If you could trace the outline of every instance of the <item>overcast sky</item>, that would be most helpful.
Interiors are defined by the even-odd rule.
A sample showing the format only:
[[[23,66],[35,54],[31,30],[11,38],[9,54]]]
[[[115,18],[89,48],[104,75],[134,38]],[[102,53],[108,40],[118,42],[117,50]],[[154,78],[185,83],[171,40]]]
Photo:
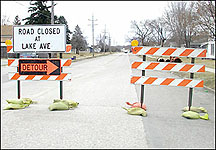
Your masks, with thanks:
[[[111,45],[127,45],[131,44],[124,39],[130,34],[131,28],[130,28],[132,20],[140,21],[146,19],[155,19],[162,16],[162,14],[167,6],[169,2],[167,1],[53,1],[58,4],[54,8],[54,14],[58,16],[64,16],[68,23],[70,31],[74,31],[75,26],[78,24],[80,27],[89,44],[92,44],[92,32],[91,21],[87,20],[92,18],[92,14],[94,14],[94,19],[97,19],[95,27],[95,43],[100,34],[103,34],[106,25],[107,36],[110,34],[111,40]],[[21,19],[31,16],[28,12],[28,7],[30,6],[29,1],[1,1],[1,17],[5,15],[10,18],[11,24],[17,14]],[[46,4],[51,5],[51,1]]]

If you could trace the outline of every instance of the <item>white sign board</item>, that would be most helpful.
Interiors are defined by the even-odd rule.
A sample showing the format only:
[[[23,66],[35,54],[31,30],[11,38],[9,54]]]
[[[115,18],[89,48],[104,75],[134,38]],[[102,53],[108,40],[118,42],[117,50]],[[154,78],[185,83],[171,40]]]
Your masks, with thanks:
[[[14,52],[30,52],[34,51],[41,52],[65,52],[66,50],[66,30],[65,25],[61,25],[59,24],[57,25],[25,25],[13,26],[13,48]]]

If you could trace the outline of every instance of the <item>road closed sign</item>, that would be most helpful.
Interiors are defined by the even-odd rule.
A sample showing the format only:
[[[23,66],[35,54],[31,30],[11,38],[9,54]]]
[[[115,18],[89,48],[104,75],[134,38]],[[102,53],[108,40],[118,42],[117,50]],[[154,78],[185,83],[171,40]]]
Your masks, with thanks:
[[[13,26],[13,51],[16,52],[30,52],[34,51],[41,52],[65,52],[66,50],[66,29],[65,25],[63,25],[57,24],[59,25],[25,25]]]
[[[20,59],[19,62],[19,75],[60,75],[61,73],[61,60],[59,59]]]

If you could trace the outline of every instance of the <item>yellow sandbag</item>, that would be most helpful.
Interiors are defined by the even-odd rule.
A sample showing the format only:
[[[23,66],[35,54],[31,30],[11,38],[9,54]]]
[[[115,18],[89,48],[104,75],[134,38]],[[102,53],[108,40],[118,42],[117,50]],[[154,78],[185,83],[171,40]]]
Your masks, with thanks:
[[[7,99],[6,102],[7,100],[8,104],[23,104],[23,101],[19,99]]]
[[[17,104],[9,103],[11,104],[7,104],[5,108],[4,109],[4,110],[17,109],[22,109],[26,107],[24,104]]]
[[[63,102],[69,106],[69,108],[73,108],[78,106],[79,103],[76,102],[72,100],[66,100],[54,99],[54,103],[57,102]]]
[[[147,116],[147,112],[143,109],[139,107],[128,108],[128,109],[124,107],[121,107],[126,110],[127,110],[127,113],[131,115],[141,115],[145,117]]]
[[[47,108],[51,111],[56,110],[68,110],[69,108],[69,106],[63,102],[56,102],[52,104]]]
[[[190,111],[197,112],[198,113],[202,113],[200,112],[206,113],[207,111],[205,108],[201,107],[195,107],[191,106],[190,109]],[[185,107],[181,110],[184,111],[189,111],[189,107]]]
[[[209,120],[208,113],[204,114],[206,115],[200,116],[200,118],[205,120]]]
[[[22,100],[24,104],[30,104],[28,105],[32,104],[33,100],[32,102],[32,99],[28,98],[24,98],[20,99]]]
[[[182,112],[182,116],[189,119],[199,119],[200,117],[200,116],[197,112],[191,111],[187,111],[183,113]]]

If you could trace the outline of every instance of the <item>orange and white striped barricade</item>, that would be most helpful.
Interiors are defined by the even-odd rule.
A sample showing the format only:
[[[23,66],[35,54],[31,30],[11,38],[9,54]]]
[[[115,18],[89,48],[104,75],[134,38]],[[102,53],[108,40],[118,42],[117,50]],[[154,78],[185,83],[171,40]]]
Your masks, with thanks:
[[[158,47],[135,46],[134,46],[132,48],[132,53],[135,55],[143,55],[143,61],[137,61],[132,63],[132,69],[137,69],[142,70],[142,76],[135,76],[131,78],[131,83],[134,84],[140,84],[141,86],[141,105],[142,105],[144,97],[144,85],[148,84],[149,85],[160,85],[165,86],[163,85],[172,86],[180,86],[189,87],[189,103],[188,101],[189,111],[192,104],[192,94],[193,88],[198,87],[203,87],[203,81],[201,80],[193,80],[194,73],[200,73],[205,72],[205,65],[196,65],[194,64],[195,60],[195,58],[205,58],[207,50],[205,49],[183,48]],[[181,79],[167,78],[149,77],[145,77],[145,70],[169,71],[182,72],[189,72],[190,74],[190,79]],[[183,57],[191,57],[191,64],[178,63],[162,62],[146,62],[146,55],[159,56]]]

